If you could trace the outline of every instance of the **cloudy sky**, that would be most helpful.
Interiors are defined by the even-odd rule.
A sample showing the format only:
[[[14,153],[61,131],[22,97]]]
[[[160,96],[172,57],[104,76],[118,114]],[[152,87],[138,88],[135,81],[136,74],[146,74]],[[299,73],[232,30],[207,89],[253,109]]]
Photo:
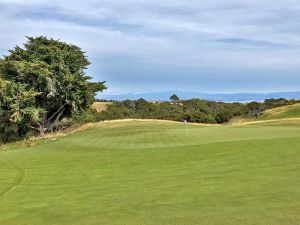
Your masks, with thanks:
[[[0,51],[1,55],[5,54],[16,45],[20,45],[26,41],[25,36],[48,36],[78,45],[85,51],[92,63],[87,72],[97,80],[106,80],[110,93],[142,92],[179,90],[184,91],[196,91],[214,93],[295,91],[300,89],[300,0],[134,0],[84,0],[65,1],[61,0],[0,0]]]

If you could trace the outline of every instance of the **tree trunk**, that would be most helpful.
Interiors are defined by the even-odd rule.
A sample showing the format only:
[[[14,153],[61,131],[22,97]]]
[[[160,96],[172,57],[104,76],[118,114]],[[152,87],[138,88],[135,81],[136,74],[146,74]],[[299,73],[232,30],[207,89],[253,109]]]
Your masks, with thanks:
[[[45,130],[43,126],[41,125],[38,130],[39,130],[39,135],[40,137],[44,137],[45,135]]]
[[[54,129],[56,125],[63,113],[64,113],[65,109],[63,108],[57,115],[54,121],[51,123],[50,124],[48,128],[49,131],[53,131],[53,129]]]

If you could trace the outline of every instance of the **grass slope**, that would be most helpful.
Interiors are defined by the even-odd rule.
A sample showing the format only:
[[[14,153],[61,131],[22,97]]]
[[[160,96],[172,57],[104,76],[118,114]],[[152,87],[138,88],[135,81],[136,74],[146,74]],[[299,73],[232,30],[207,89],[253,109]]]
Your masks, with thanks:
[[[228,225],[232,224],[253,225],[300,225],[300,126],[288,127],[278,126],[219,126],[211,127],[190,125],[190,137],[186,136],[184,125],[176,123],[150,122],[136,122],[130,121],[106,124],[28,148],[0,152],[0,224],[9,225],[68,225],[160,225],[191,225],[195,224],[208,225]]]
[[[280,107],[266,111],[261,118],[261,119],[265,120],[278,119],[299,118],[300,116],[300,104],[297,104],[293,105],[281,107]]]

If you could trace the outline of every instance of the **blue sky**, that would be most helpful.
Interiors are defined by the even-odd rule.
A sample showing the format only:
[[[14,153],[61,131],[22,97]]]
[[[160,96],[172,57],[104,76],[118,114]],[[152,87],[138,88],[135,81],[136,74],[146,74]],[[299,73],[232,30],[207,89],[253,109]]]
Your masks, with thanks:
[[[109,93],[145,92],[154,91],[194,91],[214,93],[300,91],[300,4],[299,0],[167,0],[114,0],[87,0],[83,1],[77,0],[72,1],[56,0],[49,1],[37,0],[0,0],[0,53],[5,54],[16,45],[20,45],[25,42],[25,36],[36,36],[43,35],[78,45],[85,51],[92,63],[87,72],[97,80],[106,80]]]

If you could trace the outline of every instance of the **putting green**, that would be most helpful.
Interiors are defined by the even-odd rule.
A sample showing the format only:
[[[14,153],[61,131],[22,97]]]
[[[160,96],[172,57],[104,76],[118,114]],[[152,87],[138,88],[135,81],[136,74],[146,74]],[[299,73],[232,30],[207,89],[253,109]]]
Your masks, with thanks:
[[[0,150],[0,224],[7,225],[161,225],[284,225],[300,225],[300,126],[216,126],[212,127],[193,125],[189,125],[189,134],[188,138],[183,124],[173,123],[132,121],[105,124],[54,140],[40,141],[36,146],[13,150]]]

